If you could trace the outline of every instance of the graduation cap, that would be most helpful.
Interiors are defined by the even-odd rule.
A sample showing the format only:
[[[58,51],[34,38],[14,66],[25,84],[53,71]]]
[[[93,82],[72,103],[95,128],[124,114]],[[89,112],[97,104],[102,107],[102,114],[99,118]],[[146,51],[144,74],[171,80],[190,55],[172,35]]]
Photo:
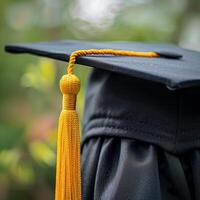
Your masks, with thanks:
[[[199,133],[200,123],[200,95],[199,91],[200,81],[200,53],[184,49],[174,45],[137,43],[133,42],[102,42],[57,41],[26,44],[7,45],[5,50],[11,53],[28,53],[64,61],[68,61],[67,74],[62,77],[60,83],[60,88],[63,94],[63,108],[59,119],[58,138],[56,188],[56,200],[78,200],[82,199],[121,200],[137,200],[142,199],[146,200],[177,199],[200,199],[199,183],[200,177],[200,168],[196,166],[200,164],[200,137]],[[76,96],[80,88],[80,81],[73,73],[75,63],[94,67],[89,80],[86,98],[85,113],[83,128],[83,138],[81,152],[81,167],[82,173],[80,173],[80,139],[76,109]],[[82,181],[82,193],[81,190],[81,179]]]

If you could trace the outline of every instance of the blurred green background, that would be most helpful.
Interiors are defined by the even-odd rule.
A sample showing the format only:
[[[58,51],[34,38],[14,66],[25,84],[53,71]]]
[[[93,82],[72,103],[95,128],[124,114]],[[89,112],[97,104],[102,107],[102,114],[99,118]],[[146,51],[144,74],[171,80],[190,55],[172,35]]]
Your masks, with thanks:
[[[67,39],[107,41],[110,40],[114,41],[118,40],[174,43],[184,47],[196,50],[200,50],[200,0],[164,0],[1,0],[0,7],[0,12],[1,16],[0,21],[0,42],[2,47],[0,53],[0,199],[3,200],[49,200],[54,199],[54,190],[56,139],[57,119],[59,115],[61,104],[61,96],[58,86],[58,82],[61,76],[65,71],[65,63],[60,62],[49,59],[25,55],[16,56],[7,54],[3,50],[6,43],[43,41],[63,39]],[[76,72],[81,79],[82,85],[81,93],[79,94],[78,109],[80,117],[82,120],[84,100],[84,93],[89,70],[86,66],[84,69],[77,65]]]

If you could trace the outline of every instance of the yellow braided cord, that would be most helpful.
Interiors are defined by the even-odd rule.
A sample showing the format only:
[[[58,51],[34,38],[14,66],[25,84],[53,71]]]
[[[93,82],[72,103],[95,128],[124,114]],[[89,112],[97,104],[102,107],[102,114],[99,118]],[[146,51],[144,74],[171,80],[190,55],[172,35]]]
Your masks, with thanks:
[[[80,87],[80,82],[78,78],[73,74],[74,65],[78,56],[95,55],[99,54],[102,55],[107,54],[119,56],[124,56],[147,57],[158,57],[159,55],[154,52],[138,52],[118,50],[108,49],[90,49],[88,50],[79,50],[72,53],[70,57],[66,75],[63,76],[60,81],[60,88],[63,95],[63,106],[61,114],[60,114],[58,130],[57,153],[56,181],[56,185],[55,200],[81,200],[81,180],[80,157],[80,139],[79,126],[78,115],[76,111],[76,97],[79,91]]]
[[[153,52],[145,52],[127,51],[123,50],[105,49],[90,49],[86,50],[79,50],[75,51],[71,54],[67,68],[67,73],[69,74],[73,74],[74,65],[76,61],[76,58],[80,56],[93,55],[107,55],[124,56],[141,57],[159,57],[159,55],[157,53]]]

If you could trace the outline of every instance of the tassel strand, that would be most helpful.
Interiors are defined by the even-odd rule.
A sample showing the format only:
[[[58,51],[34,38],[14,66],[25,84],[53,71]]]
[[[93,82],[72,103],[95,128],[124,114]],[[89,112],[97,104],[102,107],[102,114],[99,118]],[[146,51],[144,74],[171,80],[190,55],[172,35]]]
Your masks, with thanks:
[[[76,107],[76,96],[80,89],[80,81],[75,75],[71,74],[67,74],[62,77],[60,83],[60,88],[63,95],[63,106],[62,111],[60,115],[59,122],[58,134],[57,151],[57,159],[56,182],[56,189],[55,200],[81,200],[81,191],[80,160],[80,143],[79,124],[78,115],[75,109]]]

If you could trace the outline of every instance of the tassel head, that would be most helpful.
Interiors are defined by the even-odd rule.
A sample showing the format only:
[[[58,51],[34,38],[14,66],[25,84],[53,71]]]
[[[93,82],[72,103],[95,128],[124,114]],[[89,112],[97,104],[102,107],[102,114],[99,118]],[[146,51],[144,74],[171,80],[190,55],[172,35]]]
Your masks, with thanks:
[[[66,74],[68,75],[63,75],[63,76],[60,81],[60,89],[63,95],[63,110],[75,110],[76,104],[76,97],[80,89],[80,81],[77,76],[76,76],[73,74]]]
[[[63,75],[63,76],[60,81],[60,89],[63,95],[64,94],[74,94],[74,95],[78,94],[78,93],[80,89],[80,81],[77,76],[76,76],[73,74],[66,74],[68,75]]]

